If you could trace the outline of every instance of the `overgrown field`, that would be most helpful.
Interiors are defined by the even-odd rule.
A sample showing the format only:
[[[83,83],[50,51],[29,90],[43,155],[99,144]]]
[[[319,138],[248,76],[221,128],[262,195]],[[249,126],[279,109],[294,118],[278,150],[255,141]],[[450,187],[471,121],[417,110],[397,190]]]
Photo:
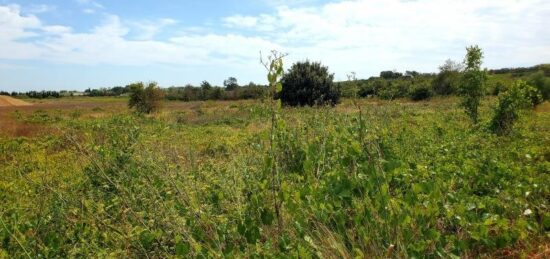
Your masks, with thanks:
[[[481,125],[473,128],[455,98],[437,98],[427,102],[360,100],[361,111],[348,100],[334,108],[282,108],[270,143],[271,115],[267,106],[258,101],[167,103],[161,113],[148,116],[133,115],[126,107],[126,99],[67,98],[18,109],[0,109],[0,258],[41,257],[143,258],[188,257],[268,257],[323,258],[452,257],[550,256],[550,103],[544,103],[534,111],[526,111],[509,136],[498,137],[486,129],[495,99],[487,99],[481,108]]]

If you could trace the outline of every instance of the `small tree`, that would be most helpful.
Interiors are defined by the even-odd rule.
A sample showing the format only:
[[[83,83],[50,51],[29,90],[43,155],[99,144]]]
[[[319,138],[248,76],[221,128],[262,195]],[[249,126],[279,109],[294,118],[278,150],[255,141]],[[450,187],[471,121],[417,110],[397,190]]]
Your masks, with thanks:
[[[201,86],[200,84],[201,89],[205,90],[209,90],[212,89],[212,85],[207,81],[202,81]]]
[[[464,61],[465,65],[465,69],[461,79],[459,90],[459,94],[463,97],[462,105],[465,109],[466,113],[470,117],[474,124],[478,124],[478,109],[485,92],[485,86],[487,78],[486,71],[482,70],[481,67],[483,56],[482,50],[477,46],[473,46],[467,47],[467,53]]]
[[[456,90],[458,88],[458,84],[460,80],[460,74],[464,68],[461,64],[448,59],[443,65],[439,67],[440,72],[433,81],[432,86],[436,94],[442,95],[446,95],[453,94]]]
[[[162,91],[158,86],[156,82],[149,82],[146,88],[143,82],[139,82],[130,85],[126,88],[130,88],[129,108],[135,108],[138,113],[151,113],[159,110],[162,104],[162,100],[164,95]]]
[[[228,79],[224,80],[223,85],[225,86],[225,90],[227,91],[231,91],[237,89],[239,87],[237,79],[234,77],[229,77]]]
[[[338,102],[340,97],[340,93],[336,88],[333,82],[333,74],[329,74],[328,67],[322,66],[320,63],[307,61],[295,63],[287,73],[283,76],[281,81],[282,85],[281,100],[283,104],[293,106],[303,106],[307,105],[311,106],[316,105],[324,105],[329,104],[335,106]]]
[[[518,119],[520,110],[533,107],[542,99],[542,97],[539,91],[522,80],[518,80],[506,91],[500,94],[498,98],[498,103],[494,110],[494,114],[489,125],[489,129],[494,133],[498,135],[504,135],[509,133],[512,129],[514,122]],[[536,102],[533,102],[534,98]]]

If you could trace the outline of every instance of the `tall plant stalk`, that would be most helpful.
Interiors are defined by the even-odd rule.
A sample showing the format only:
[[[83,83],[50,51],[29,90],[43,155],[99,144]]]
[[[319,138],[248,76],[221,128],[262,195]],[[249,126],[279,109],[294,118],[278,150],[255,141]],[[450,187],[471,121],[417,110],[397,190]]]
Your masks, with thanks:
[[[270,55],[268,55],[266,61],[260,52],[260,61],[268,72],[267,78],[269,83],[269,89],[267,97],[271,115],[270,140],[270,151],[271,167],[270,171],[271,175],[271,191],[273,202],[273,207],[277,220],[278,233],[280,234],[284,226],[283,219],[281,213],[281,208],[282,202],[279,198],[280,186],[280,180],[279,171],[277,165],[277,157],[275,151],[275,137],[277,126],[277,114],[281,107],[280,100],[275,100],[275,96],[282,90],[282,85],[280,81],[284,73],[283,64],[283,59],[287,54],[282,53],[275,50],[272,50]]]

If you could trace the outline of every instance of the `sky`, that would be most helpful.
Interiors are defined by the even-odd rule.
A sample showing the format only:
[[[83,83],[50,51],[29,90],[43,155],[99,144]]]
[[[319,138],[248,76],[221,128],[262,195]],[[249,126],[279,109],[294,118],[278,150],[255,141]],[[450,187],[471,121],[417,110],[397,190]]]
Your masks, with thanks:
[[[0,91],[55,90],[83,90],[89,88],[123,86],[136,81],[155,81],[164,87],[191,84],[197,85],[204,80],[219,86],[228,76],[236,77],[240,84],[266,83],[266,70],[260,63],[260,51],[264,54],[276,50],[286,53],[285,67],[289,68],[292,63],[305,60],[318,61],[327,66],[337,80],[346,80],[346,75],[354,71],[359,79],[377,75],[383,70],[435,72],[446,59],[463,60],[466,46],[477,44],[485,51],[484,66],[490,68],[529,66],[550,62],[550,0],[349,0],[345,1],[313,0],[124,0],[0,0]]]

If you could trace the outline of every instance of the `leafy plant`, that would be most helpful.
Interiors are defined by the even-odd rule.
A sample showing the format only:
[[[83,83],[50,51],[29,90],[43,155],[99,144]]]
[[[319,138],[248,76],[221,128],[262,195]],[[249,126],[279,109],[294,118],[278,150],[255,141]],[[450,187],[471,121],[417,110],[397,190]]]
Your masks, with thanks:
[[[494,114],[491,120],[489,128],[494,133],[498,135],[506,135],[512,130],[514,122],[518,119],[520,110],[535,106],[541,102],[542,97],[536,88],[530,86],[524,81],[518,80],[505,92],[500,94],[498,98],[498,104],[494,110]]]
[[[478,124],[478,110],[481,100],[485,93],[485,83],[487,79],[486,71],[482,70],[481,66],[483,58],[483,53],[481,49],[477,46],[471,46],[466,48],[467,52],[464,62],[465,64],[465,68],[462,76],[459,90],[459,94],[463,97],[462,105],[465,109],[466,113],[470,118],[474,124]]]
[[[328,73],[328,67],[322,66],[321,63],[307,61],[295,63],[283,77],[281,80],[282,85],[281,98],[282,103],[286,105],[293,106],[336,105],[340,99],[340,94],[333,83],[333,75]]]
[[[161,108],[163,96],[163,93],[158,86],[156,82],[151,82],[145,87],[143,82],[140,82],[129,85],[128,87],[130,90],[130,98],[128,104],[129,108],[135,108],[138,113],[150,113],[158,111]]]
[[[550,99],[550,79],[543,71],[539,71],[529,77],[528,80],[529,85],[531,85],[538,89],[542,95],[543,99],[546,100]]]
[[[420,84],[415,86],[414,87],[410,94],[412,100],[416,101],[425,100],[426,100],[432,97],[433,94],[431,88],[428,84]]]
[[[447,95],[454,94],[459,86],[460,79],[460,75],[463,69],[462,65],[449,59],[441,66],[439,68],[440,71],[434,79],[432,83],[432,86],[435,93],[441,95]]]

